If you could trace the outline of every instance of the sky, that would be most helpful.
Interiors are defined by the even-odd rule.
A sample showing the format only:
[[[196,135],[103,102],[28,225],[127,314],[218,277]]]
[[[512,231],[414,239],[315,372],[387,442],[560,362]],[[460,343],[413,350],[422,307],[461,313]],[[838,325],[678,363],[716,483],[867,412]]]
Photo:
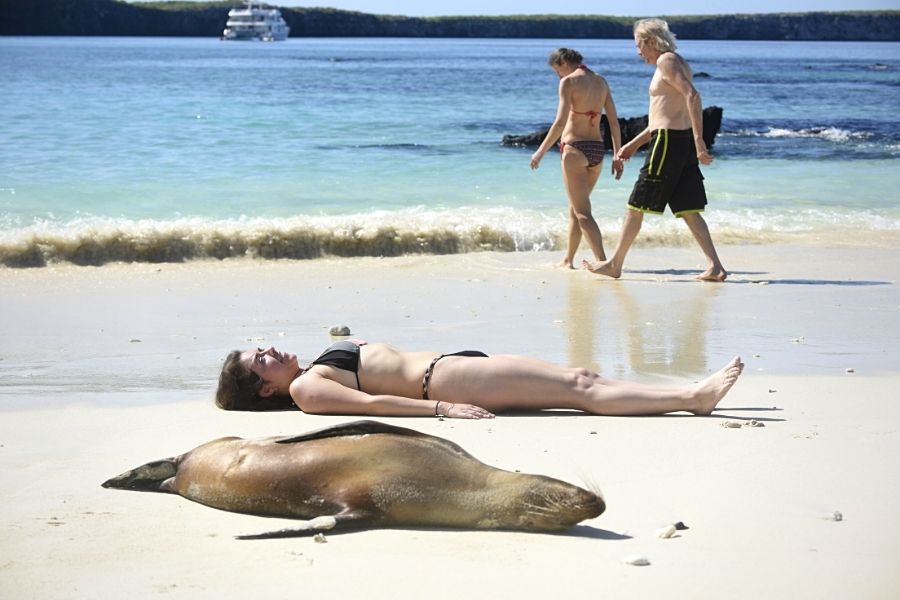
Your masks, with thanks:
[[[590,14],[616,16],[632,16],[757,13],[866,10],[900,10],[900,0],[746,0],[742,1],[728,0],[644,0],[640,2],[601,2],[597,0],[571,0],[551,2],[547,0],[455,0],[451,2],[437,2],[426,0],[267,0],[271,5],[286,7],[328,7],[367,13],[415,16],[503,15],[524,14]]]

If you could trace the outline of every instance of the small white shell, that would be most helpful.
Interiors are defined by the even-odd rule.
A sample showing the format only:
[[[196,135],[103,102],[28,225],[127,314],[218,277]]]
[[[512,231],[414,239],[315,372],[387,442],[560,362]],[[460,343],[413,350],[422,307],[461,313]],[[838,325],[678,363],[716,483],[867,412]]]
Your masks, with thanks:
[[[739,422],[733,421],[725,421],[720,424],[724,428],[739,428],[743,425]]]
[[[843,520],[843,516],[841,512],[839,511],[834,511],[827,517],[831,520],[838,522]]]
[[[674,536],[677,530],[674,524],[671,524],[667,526],[656,530],[656,534],[658,538],[665,539],[670,538]]]
[[[637,566],[645,566],[650,565],[650,561],[646,556],[638,554],[632,554],[626,556],[622,559],[623,563],[630,565]]]
[[[317,543],[327,543],[327,540],[324,534],[320,533],[317,533],[313,538],[313,540]]]
[[[765,423],[755,420],[751,420],[749,421],[744,423],[743,426],[748,427],[765,427]]]

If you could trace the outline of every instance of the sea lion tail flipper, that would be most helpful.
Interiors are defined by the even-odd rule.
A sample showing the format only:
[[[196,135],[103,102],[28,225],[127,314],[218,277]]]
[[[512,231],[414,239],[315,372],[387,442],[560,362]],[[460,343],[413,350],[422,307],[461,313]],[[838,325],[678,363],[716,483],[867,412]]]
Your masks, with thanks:
[[[234,536],[236,539],[245,540],[270,539],[297,537],[310,537],[328,531],[346,531],[366,528],[371,525],[371,514],[363,511],[349,512],[345,512],[332,516],[321,516],[305,521],[299,521],[296,527],[255,534]]]
[[[176,457],[154,461],[125,472],[108,480],[101,484],[103,488],[123,489],[138,491],[163,492],[172,492],[168,483],[176,474],[177,470]]]

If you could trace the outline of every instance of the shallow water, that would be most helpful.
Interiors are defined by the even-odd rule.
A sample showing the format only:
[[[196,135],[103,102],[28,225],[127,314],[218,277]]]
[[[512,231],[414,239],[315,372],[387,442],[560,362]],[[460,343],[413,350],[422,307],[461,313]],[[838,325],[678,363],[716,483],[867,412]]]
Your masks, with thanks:
[[[527,168],[531,150],[501,147],[503,134],[531,132],[551,122],[556,108],[556,77],[546,65],[546,55],[566,40],[292,39],[280,44],[227,43],[208,39],[114,38],[7,38],[0,39],[0,74],[5,82],[0,112],[4,142],[0,148],[0,261],[10,266],[38,266],[58,261],[97,265],[114,260],[155,262],[226,256],[293,257],[383,255],[468,252],[482,250],[527,251],[560,249],[567,226],[558,163],[548,159],[536,173]],[[898,197],[900,43],[683,42],[680,50],[692,63],[704,104],[724,107],[723,126],[714,148],[717,162],[704,170],[711,203],[706,215],[717,241],[744,243],[806,242],[894,247],[900,238]],[[609,79],[621,117],[645,115],[647,86],[652,72],[626,40],[581,40],[576,45],[589,65]],[[620,183],[604,174],[591,200],[603,231],[616,234],[641,157],[631,160]],[[691,245],[680,222],[668,217],[648,220],[639,242],[651,245]]]

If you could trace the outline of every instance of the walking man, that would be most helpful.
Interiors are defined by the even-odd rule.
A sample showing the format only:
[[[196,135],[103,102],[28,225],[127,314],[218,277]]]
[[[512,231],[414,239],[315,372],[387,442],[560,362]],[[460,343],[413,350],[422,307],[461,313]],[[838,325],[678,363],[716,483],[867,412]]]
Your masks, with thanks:
[[[675,38],[665,21],[658,19],[645,19],[636,22],[633,31],[638,54],[649,64],[657,66],[649,87],[648,127],[618,151],[617,158],[627,160],[642,146],[649,141],[647,157],[630,197],[621,235],[613,254],[608,260],[594,263],[584,260],[582,266],[594,273],[615,278],[620,278],[625,257],[641,228],[644,213],[662,214],[667,204],[676,217],[683,218],[708,261],[708,269],[696,278],[707,281],[725,281],[727,274],[718,257],[706,223],[701,214],[707,202],[705,190],[699,164],[707,165],[713,162],[703,139],[702,106],[701,97],[693,85],[692,72],[687,62],[676,52]]]

